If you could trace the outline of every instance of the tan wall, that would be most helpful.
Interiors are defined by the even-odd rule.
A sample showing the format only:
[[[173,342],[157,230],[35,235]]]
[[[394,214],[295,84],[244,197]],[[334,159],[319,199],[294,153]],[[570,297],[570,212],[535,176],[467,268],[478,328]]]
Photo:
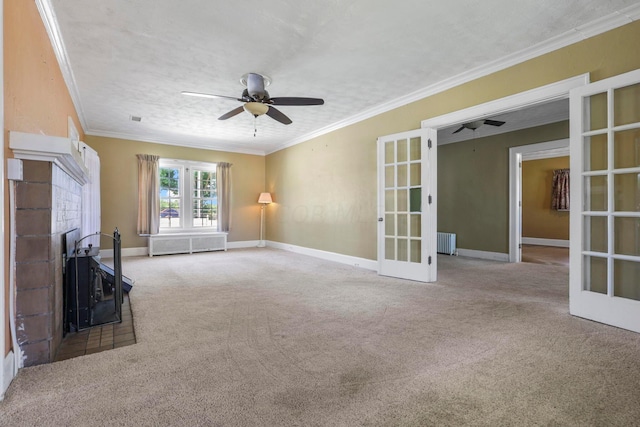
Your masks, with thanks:
[[[274,193],[277,204],[269,207],[267,218],[267,239],[376,260],[376,137],[419,128],[422,120],[514,94],[588,72],[595,81],[640,68],[640,21],[625,26],[468,83],[287,149],[272,154],[267,157],[267,188]],[[507,253],[508,244],[506,227],[503,232],[490,235],[487,240],[473,238],[465,248]],[[440,216],[455,216],[458,223],[465,220],[466,212],[440,210]],[[506,208],[507,192],[502,190],[494,199],[495,204]],[[507,168],[507,151],[495,160],[495,166]],[[475,178],[480,181],[493,177],[497,172],[492,170]],[[445,160],[446,150],[440,150],[439,169]],[[329,220],[333,216],[325,210],[337,212],[338,224]],[[508,176],[505,172],[498,179],[507,183]],[[438,201],[443,203],[443,193]]]
[[[551,209],[551,202],[553,175],[553,170],[569,168],[569,156],[525,161],[522,165],[522,237],[569,240],[569,212],[563,212]]]
[[[101,162],[101,227],[103,233],[111,234],[116,226],[120,230],[123,248],[146,247],[148,238],[137,236],[136,228],[137,222],[137,184],[138,170],[136,154],[158,154],[161,158],[189,160],[207,162],[228,162],[233,164],[231,171],[231,229],[228,237],[229,241],[259,240],[260,210],[257,200],[260,192],[265,190],[265,158],[261,156],[172,146],[168,145],[93,136],[85,136],[85,142],[97,151]],[[101,248],[112,248],[110,240],[103,237],[101,244]]]
[[[61,73],[47,34],[34,1],[4,1],[4,117],[5,158],[14,157],[8,147],[8,130],[59,136],[67,136],[67,116],[72,117],[79,132],[83,136],[77,115]],[[5,215],[5,270],[4,289],[7,303],[9,295],[8,279],[9,263],[9,217],[8,196],[6,196],[4,209]],[[10,345],[8,310],[8,304],[5,308],[7,329],[5,335],[8,349]],[[5,180],[5,195],[9,186]]]

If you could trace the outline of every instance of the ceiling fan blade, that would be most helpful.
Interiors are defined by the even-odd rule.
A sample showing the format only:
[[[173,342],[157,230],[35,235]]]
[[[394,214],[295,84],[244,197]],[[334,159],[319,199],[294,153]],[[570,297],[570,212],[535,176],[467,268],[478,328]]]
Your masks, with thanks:
[[[244,111],[244,106],[240,106],[219,117],[218,120],[225,120],[230,118],[234,116],[239,114]]]
[[[457,133],[463,130],[464,128],[465,130],[465,126],[461,126],[460,128],[453,132],[453,134]]]
[[[324,105],[324,99],[315,98],[293,97],[274,97],[276,98],[271,98],[269,103],[272,105],[296,106],[319,105]]]
[[[270,117],[283,124],[288,125],[292,123],[292,121],[284,114],[282,112],[271,106],[269,106],[269,108],[266,114]]]
[[[500,121],[485,119],[484,122],[484,124],[488,125],[497,126],[501,126],[505,124],[505,122],[504,121]]]
[[[181,94],[189,96],[197,97],[210,98],[216,98],[229,99],[236,100],[242,102],[244,102],[244,100],[239,98],[227,96],[218,95],[195,92],[183,91],[182,90]]]

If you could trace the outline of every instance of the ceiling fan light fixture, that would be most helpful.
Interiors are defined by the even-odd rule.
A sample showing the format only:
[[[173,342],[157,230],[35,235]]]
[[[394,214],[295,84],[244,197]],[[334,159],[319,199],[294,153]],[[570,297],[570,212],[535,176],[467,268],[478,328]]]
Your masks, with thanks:
[[[247,81],[248,83],[249,75],[251,74],[255,74],[261,76],[263,80],[265,88],[269,86],[271,83],[272,79],[268,76],[257,73],[247,73],[243,75],[242,75],[240,79],[240,83],[244,86],[247,87],[248,85]]]
[[[258,116],[266,114],[269,109],[269,106],[265,104],[258,102],[248,102],[243,105],[244,110],[255,116]]]

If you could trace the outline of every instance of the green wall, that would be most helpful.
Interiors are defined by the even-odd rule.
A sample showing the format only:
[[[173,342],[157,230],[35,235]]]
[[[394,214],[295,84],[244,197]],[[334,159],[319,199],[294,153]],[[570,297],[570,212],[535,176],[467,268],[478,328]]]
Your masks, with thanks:
[[[438,146],[438,231],[457,233],[457,244],[458,248],[504,253],[508,253],[509,233],[509,148],[512,147],[569,138],[569,124],[565,121],[559,123],[462,142]]]
[[[590,72],[592,82],[640,68],[640,22],[634,22],[627,25],[448,90],[295,146],[268,155],[266,161],[266,186],[277,201],[267,209],[267,236],[269,240],[370,259],[377,259],[376,248],[376,138],[381,136],[419,128],[422,120],[434,117]],[[500,148],[490,154],[486,146],[473,157],[465,145],[439,148],[438,168],[463,171],[462,161],[474,168],[473,176],[465,172],[457,179],[459,187],[454,188],[445,183],[439,198],[439,227],[457,228],[468,218],[454,208],[455,204],[468,203],[475,207],[480,204],[478,200],[493,207],[489,210],[479,205],[474,215],[478,217],[474,225],[461,230],[459,245],[463,248],[507,253],[508,231],[504,226],[507,216],[508,146],[523,144],[512,141],[499,143]],[[459,199],[449,200],[442,194],[462,192],[477,194],[464,185],[472,179],[483,184],[478,191],[482,197],[463,202]],[[488,169],[472,166],[474,157],[479,164],[492,165]],[[537,142],[556,138],[540,136],[535,138]],[[489,195],[485,187],[499,189]]]

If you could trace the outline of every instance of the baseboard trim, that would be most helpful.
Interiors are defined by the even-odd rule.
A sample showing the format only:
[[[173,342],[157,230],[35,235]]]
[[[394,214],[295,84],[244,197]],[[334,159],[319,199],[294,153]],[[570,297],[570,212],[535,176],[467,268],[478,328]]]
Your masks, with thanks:
[[[360,268],[377,271],[378,267],[378,262],[373,260],[345,255],[332,252],[325,251],[272,241],[267,241],[266,244],[269,247],[306,255],[321,259],[340,263],[354,266]]]
[[[136,247],[132,248],[121,248],[121,256],[123,257],[146,256],[148,256],[148,247]],[[99,256],[106,258],[113,258],[113,249],[104,249],[99,252]]]
[[[556,247],[569,248],[570,244],[569,240],[554,239],[534,238],[526,237],[522,237],[522,243],[525,244],[532,245],[549,246]]]
[[[6,390],[7,390],[14,377],[14,367],[15,359],[13,351],[10,351],[4,359],[3,364],[2,385],[1,383],[2,388],[0,391],[0,401],[4,400]]]
[[[257,247],[258,243],[259,245],[259,240],[251,240],[249,241],[241,241],[227,242],[227,248],[230,249],[239,249],[252,248]]]
[[[509,262],[509,254],[505,253],[501,253],[484,251],[475,250],[458,248],[458,255],[466,257],[482,259],[498,261]]]

